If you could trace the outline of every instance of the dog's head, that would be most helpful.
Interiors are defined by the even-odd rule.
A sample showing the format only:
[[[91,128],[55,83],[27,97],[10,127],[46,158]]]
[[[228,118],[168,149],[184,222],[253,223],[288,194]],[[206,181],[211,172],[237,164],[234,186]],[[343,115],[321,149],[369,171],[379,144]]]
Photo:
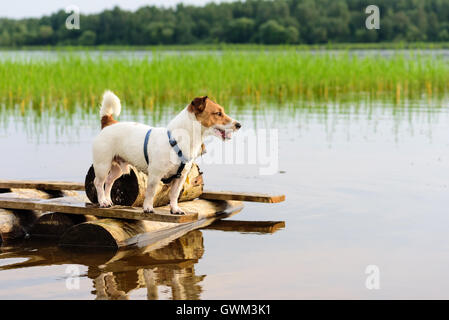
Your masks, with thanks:
[[[227,115],[226,114],[223,107],[213,101],[206,96],[195,98],[188,107],[188,111],[194,114],[196,118],[210,135],[214,135],[220,138],[224,141],[225,140],[231,139],[233,133],[241,128],[241,124]]]

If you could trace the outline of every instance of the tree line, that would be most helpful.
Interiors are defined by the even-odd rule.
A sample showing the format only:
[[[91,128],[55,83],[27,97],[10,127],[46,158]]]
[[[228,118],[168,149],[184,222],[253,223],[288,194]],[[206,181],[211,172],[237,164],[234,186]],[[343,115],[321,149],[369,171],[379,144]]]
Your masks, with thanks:
[[[203,6],[195,6],[180,4],[175,7],[165,8],[150,6],[142,7],[133,12],[123,10],[118,7],[96,14],[80,15],[80,30],[66,28],[66,21],[69,15],[64,10],[39,18],[16,19],[0,18],[0,46],[8,47],[42,45],[153,45],[235,43],[278,44],[305,44],[402,41],[411,42],[419,41],[430,42],[449,41],[449,0],[247,0],[242,1],[219,3],[210,3]],[[377,5],[380,10],[380,29],[368,30],[364,24],[368,16],[364,9],[370,5]]]

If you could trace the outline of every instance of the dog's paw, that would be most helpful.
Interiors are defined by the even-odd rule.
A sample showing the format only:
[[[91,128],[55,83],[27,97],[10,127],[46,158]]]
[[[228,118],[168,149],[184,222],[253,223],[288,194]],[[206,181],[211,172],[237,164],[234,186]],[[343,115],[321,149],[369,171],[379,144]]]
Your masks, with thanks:
[[[154,213],[154,209],[152,208],[145,208],[144,207],[143,212],[148,214],[153,213]]]
[[[179,208],[175,209],[171,209],[170,212],[171,214],[176,215],[185,215],[185,212],[183,211]]]
[[[102,208],[108,208],[112,206],[113,205],[112,201],[109,201],[106,199],[102,201],[99,201],[99,207]]]

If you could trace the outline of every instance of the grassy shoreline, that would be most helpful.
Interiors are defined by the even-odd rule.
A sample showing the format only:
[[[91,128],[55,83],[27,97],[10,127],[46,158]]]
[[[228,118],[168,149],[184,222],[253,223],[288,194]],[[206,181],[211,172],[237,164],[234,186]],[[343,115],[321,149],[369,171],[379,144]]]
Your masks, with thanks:
[[[307,53],[298,54],[294,49],[280,52],[252,52],[226,51],[221,54],[181,55],[165,55],[154,53],[151,59],[90,57],[87,51],[85,58],[78,55],[62,55],[54,60],[0,60],[0,102],[8,107],[19,106],[23,109],[29,106],[38,110],[67,110],[79,106],[90,109],[98,106],[102,92],[106,89],[114,90],[126,104],[134,108],[153,108],[169,104],[185,104],[196,96],[206,94],[222,103],[253,104],[257,105],[264,101],[282,103],[289,101],[337,101],[363,98],[369,100],[388,98],[397,103],[405,99],[421,98],[425,95],[430,98],[444,95],[449,86],[449,60],[442,57],[434,57],[417,53],[410,59],[398,54],[387,58],[378,55],[362,57],[347,54],[335,55],[315,55]]]

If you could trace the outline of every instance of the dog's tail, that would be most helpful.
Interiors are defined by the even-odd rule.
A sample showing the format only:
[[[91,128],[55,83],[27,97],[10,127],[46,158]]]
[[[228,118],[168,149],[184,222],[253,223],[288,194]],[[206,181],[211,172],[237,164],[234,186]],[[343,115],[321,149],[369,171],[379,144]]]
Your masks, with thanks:
[[[104,94],[102,103],[100,111],[101,123],[101,128],[103,128],[118,122],[112,116],[119,116],[121,110],[121,106],[120,99],[111,91],[107,90]]]

